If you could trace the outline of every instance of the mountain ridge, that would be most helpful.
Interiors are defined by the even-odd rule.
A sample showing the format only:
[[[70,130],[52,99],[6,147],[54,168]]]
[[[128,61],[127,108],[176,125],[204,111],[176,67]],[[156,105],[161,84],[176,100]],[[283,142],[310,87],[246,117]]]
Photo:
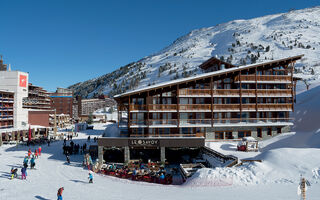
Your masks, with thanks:
[[[85,98],[96,96],[100,94],[107,94],[111,96],[131,90],[171,80],[203,73],[198,67],[201,63],[214,56],[236,65],[243,65],[288,57],[303,54],[306,56],[297,63],[295,73],[298,74],[311,84],[312,82],[319,81],[320,69],[319,70],[320,62],[317,57],[320,53],[320,37],[318,33],[320,32],[320,7],[313,7],[300,10],[291,11],[286,13],[274,14],[246,20],[235,20],[209,27],[192,30],[189,33],[178,38],[170,45],[155,53],[145,57],[135,62],[130,63],[112,72],[93,79],[75,84],[68,87],[74,90],[76,95],[79,95]]]

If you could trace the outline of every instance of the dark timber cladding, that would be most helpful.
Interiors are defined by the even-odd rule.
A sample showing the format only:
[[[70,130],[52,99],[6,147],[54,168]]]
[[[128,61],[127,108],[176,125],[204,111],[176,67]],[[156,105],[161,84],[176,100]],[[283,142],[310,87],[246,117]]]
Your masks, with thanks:
[[[182,147],[180,148],[187,147],[192,147],[196,148],[198,147],[202,147],[206,144],[204,138],[151,138],[146,138],[142,137],[140,138],[98,138],[98,146],[109,147],[123,147],[127,146],[132,147],[176,147],[174,148]]]
[[[292,121],[290,114],[294,109],[296,79],[293,78],[294,63],[298,60],[304,55],[297,56],[238,67],[213,57],[199,66],[207,73],[171,81],[127,92],[114,97],[118,104],[119,128],[122,136],[135,137],[166,137],[175,138],[182,137],[214,139],[238,139],[242,137],[249,136],[264,138],[270,137],[280,133],[289,131]]]

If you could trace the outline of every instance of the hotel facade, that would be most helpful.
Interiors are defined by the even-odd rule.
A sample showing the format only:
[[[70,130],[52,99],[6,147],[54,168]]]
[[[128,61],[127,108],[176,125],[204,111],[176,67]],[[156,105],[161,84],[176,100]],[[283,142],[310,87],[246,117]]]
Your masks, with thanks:
[[[119,127],[123,136],[144,138],[163,137],[203,137],[207,140],[239,139],[246,136],[250,136],[260,139],[265,139],[290,130],[292,123],[290,112],[294,111],[295,93],[295,81],[293,74],[295,62],[303,57],[303,55],[296,56],[262,63],[240,66],[235,66],[214,58],[208,60],[199,66],[204,72],[203,74],[159,84],[124,93],[114,97],[118,104]]]

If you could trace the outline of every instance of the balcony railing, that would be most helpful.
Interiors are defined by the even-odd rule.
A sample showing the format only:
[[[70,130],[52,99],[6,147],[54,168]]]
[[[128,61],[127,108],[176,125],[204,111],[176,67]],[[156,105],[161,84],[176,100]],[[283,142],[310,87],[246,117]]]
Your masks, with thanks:
[[[270,82],[291,82],[291,76],[285,75],[257,75],[257,81],[260,82],[265,82],[263,81]],[[250,82],[255,81],[255,75],[241,75],[241,80],[242,82],[246,82],[248,81]],[[239,82],[239,77],[236,77],[235,80],[237,82]]]
[[[158,125],[172,125],[177,126],[177,121],[178,123],[177,119],[151,119],[153,120],[149,120],[149,124],[150,126],[155,125],[153,126]]]
[[[215,119],[213,120],[213,124],[229,124],[246,123],[272,123],[283,122],[281,123],[289,122],[293,122],[293,119],[291,118],[240,118],[242,119],[236,118],[232,118],[228,119]]]
[[[130,137],[204,137],[205,133],[189,133],[173,134],[163,134],[160,133],[156,134],[130,134]]]
[[[197,110],[211,110],[211,104],[180,104],[179,106],[179,110],[182,111]]]
[[[281,103],[277,104],[258,104],[258,110],[291,110],[292,108],[292,104],[284,103],[279,104]]]
[[[257,89],[257,96],[286,96],[291,95],[291,90],[289,89]],[[197,96],[210,97],[211,95],[211,90],[209,89],[182,89],[184,90],[179,90],[179,96]],[[240,96],[240,90],[238,89],[214,89],[212,92],[214,97],[217,96],[236,96],[236,97]],[[242,96],[254,96],[256,95],[255,90],[256,89],[242,89],[241,92]]]
[[[147,111],[147,108],[149,108],[148,110],[152,112],[153,111],[161,111],[176,112],[177,110],[178,105],[176,104],[152,104],[148,105],[135,105],[130,105],[130,110],[133,111]],[[243,104],[240,106],[240,104],[213,104],[213,111],[230,110],[240,110],[240,107],[244,110],[256,110],[256,106],[255,102],[250,104]],[[258,110],[291,110],[292,108],[292,104],[290,103],[265,103],[267,104],[258,103],[257,106]],[[207,111],[205,112],[211,111],[211,104],[179,104],[179,111],[181,112],[198,111]]]
[[[148,105],[148,109],[151,111],[158,110],[166,110],[170,111],[171,110],[176,111],[177,109],[177,105],[175,104],[150,104],[152,105]]]
[[[209,89],[183,89],[179,90],[179,96],[211,96],[211,90]]]
[[[130,111],[141,110],[146,110],[146,105],[131,104],[129,106]]]
[[[180,119],[180,125],[191,125],[204,124],[209,125],[213,122],[212,121],[211,119]]]
[[[213,125],[228,124],[235,124],[252,123],[256,124],[267,123],[288,123],[293,122],[293,118],[227,118],[225,119],[213,119],[213,121],[210,119],[180,119],[180,126],[210,126],[213,122]],[[131,120],[130,122],[130,126],[177,126],[178,124],[178,120],[176,119],[154,119],[149,121],[145,120]]]

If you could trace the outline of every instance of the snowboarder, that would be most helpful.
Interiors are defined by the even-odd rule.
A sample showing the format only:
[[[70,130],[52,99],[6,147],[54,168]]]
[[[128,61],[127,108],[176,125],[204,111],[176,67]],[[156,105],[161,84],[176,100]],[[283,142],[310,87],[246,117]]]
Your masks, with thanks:
[[[41,150],[42,150],[41,146],[39,146],[38,151],[39,156],[41,156]]]
[[[90,142],[90,137],[89,135],[87,141]]]
[[[17,178],[17,170],[19,169],[15,168],[11,168],[11,181],[13,178]]]
[[[30,165],[31,169],[34,169],[35,165],[35,157],[33,156],[30,161],[30,162],[31,167]]]
[[[93,176],[91,172],[89,172],[89,177],[88,175],[89,183],[93,183]]]
[[[64,187],[62,187],[58,189],[57,196],[57,200],[62,200],[62,194],[64,190]]]

